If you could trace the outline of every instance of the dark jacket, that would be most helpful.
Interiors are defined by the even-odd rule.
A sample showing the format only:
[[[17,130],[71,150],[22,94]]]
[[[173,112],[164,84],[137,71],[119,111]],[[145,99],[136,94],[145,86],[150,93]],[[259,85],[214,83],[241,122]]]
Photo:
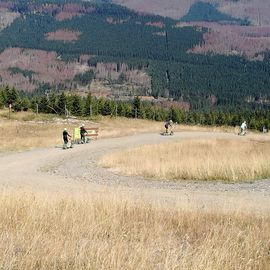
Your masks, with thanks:
[[[68,137],[71,137],[68,132],[64,130],[63,133],[63,139],[64,141],[68,141]]]
[[[84,127],[81,127],[80,130],[80,135],[83,135],[88,132],[86,130]]]

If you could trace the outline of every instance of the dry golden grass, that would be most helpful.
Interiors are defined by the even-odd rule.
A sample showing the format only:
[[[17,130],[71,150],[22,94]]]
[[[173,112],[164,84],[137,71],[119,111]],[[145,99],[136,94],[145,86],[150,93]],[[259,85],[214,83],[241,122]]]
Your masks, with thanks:
[[[100,138],[125,136],[145,132],[158,132],[163,128],[163,123],[155,122],[144,120],[134,119],[102,117],[99,118],[94,121],[90,121],[85,119],[68,119],[56,118],[52,115],[41,114],[37,115],[30,112],[11,113],[11,119],[8,119],[8,111],[4,111],[0,111],[0,151],[15,151],[41,147],[48,147],[62,144],[62,132],[65,127],[69,130],[70,134],[72,134],[75,127],[79,127],[82,122],[88,127],[99,127],[100,131]]]
[[[164,123],[148,120],[123,118],[99,117],[93,120],[85,119],[70,119],[58,118],[54,115],[46,114],[36,114],[32,112],[25,112],[11,113],[10,120],[8,110],[0,110],[0,152],[24,150],[41,147],[52,147],[58,145],[62,145],[62,132],[65,126],[72,135],[75,127],[79,127],[83,122],[88,127],[99,127],[100,131],[99,138],[118,137],[143,133],[158,133],[164,131]],[[175,131],[204,131],[237,133],[239,129],[231,127],[214,127],[200,126],[176,125]]]
[[[10,270],[15,269],[25,270],[40,269],[60,269],[64,270],[85,269],[199,269],[228,270],[235,269],[242,270],[253,269],[268,270],[270,263],[269,248],[270,220],[269,216],[261,217],[251,216],[239,213],[229,213],[215,211],[209,212],[186,205],[180,206],[167,210],[162,207],[141,202],[137,203],[116,195],[96,198],[90,197],[67,197],[63,195],[47,195],[42,194],[17,191],[0,191],[0,269]]]
[[[118,137],[137,134],[144,133],[149,133],[154,132],[159,133],[163,128],[164,124],[161,122],[139,119],[118,118],[114,118],[105,117],[101,118],[99,123],[100,127],[100,131],[101,137],[105,138],[110,137]]]
[[[149,132],[154,132],[158,133],[164,130],[164,122],[159,122],[146,120],[121,118],[100,117],[93,121],[90,121],[86,119],[69,119],[57,118],[53,115],[45,114],[37,114],[30,112],[11,113],[11,119],[7,119],[9,118],[8,110],[2,110],[0,113],[0,152],[7,151],[14,151],[23,150],[40,147],[49,147],[63,144],[62,143],[62,130],[66,127],[72,135],[72,133],[75,127],[79,127],[82,122],[88,127],[99,127],[100,131],[100,138],[117,137]],[[233,128],[225,128],[189,126],[180,125],[176,127],[176,131],[226,131],[233,131]]]
[[[260,141],[246,140],[235,139],[205,139],[185,140],[163,144],[148,145],[113,153],[103,157],[100,165],[111,168],[115,171],[130,175],[139,175],[147,177],[162,179],[189,180],[224,180],[230,182],[253,180],[266,178],[270,176],[270,141]]]
[[[181,125],[177,125],[176,131],[187,131],[191,132],[192,131],[197,132],[195,131],[206,132],[218,132],[229,133],[233,133],[237,134],[239,131],[239,127],[221,126],[210,126],[192,125],[183,125],[179,124]]]

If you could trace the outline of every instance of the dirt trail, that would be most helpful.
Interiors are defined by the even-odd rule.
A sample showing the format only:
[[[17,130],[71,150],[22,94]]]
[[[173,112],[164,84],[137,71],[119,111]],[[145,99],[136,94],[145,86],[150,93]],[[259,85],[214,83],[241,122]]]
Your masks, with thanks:
[[[172,137],[164,137],[157,134],[143,134],[120,138],[107,139],[95,141],[85,145],[76,145],[75,148],[68,150],[63,150],[59,148],[38,149],[20,153],[5,154],[0,156],[0,188],[16,188],[44,191],[50,193],[61,193],[74,195],[85,194],[91,196],[111,192],[120,196],[124,194],[135,199],[148,201],[164,205],[175,205],[179,203],[204,208],[233,209],[236,204],[241,206],[245,211],[251,211],[260,214],[270,214],[270,180],[258,181],[254,183],[234,184],[212,183],[199,183],[183,181],[184,182],[160,181],[150,180],[139,177],[129,177],[117,175],[103,168],[97,167],[97,162],[101,156],[109,152],[143,144],[158,143],[178,139],[219,137],[224,138],[236,138],[235,134],[221,133],[199,132],[181,132]]]

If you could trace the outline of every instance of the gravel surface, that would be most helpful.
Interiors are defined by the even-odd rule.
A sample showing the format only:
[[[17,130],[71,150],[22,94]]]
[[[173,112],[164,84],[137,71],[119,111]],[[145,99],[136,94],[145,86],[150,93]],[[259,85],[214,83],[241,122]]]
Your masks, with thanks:
[[[74,149],[63,150],[59,147],[47,149],[38,149],[25,152],[2,155],[0,157],[0,187],[11,188],[29,188],[49,192],[61,192],[72,194],[97,194],[111,192],[118,194],[126,194],[137,199],[163,204],[174,205],[180,202],[191,203],[195,205],[203,207],[226,208],[233,208],[236,203],[241,205],[247,210],[253,210],[257,213],[270,213],[270,179],[253,182],[255,183],[245,183],[231,184],[219,182],[207,182],[177,181],[145,179],[141,177],[127,176],[118,175],[104,168],[99,167],[97,164],[100,157],[106,153],[131,147],[145,144],[160,143],[173,140],[197,138],[212,138],[216,137],[225,138],[235,138],[244,139],[233,134],[225,133],[195,132],[181,132],[171,136],[165,137],[158,134],[142,134],[133,136],[93,141],[88,144],[82,145],[75,145]]]

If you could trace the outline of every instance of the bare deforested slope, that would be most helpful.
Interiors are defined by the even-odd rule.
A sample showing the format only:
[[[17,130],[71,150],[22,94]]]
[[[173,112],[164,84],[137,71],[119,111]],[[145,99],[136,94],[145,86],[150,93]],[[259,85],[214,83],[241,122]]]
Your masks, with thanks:
[[[184,22],[185,23],[178,23],[176,27],[192,26],[199,27],[205,27],[209,29],[203,36],[204,40],[203,44],[196,45],[195,47],[189,50],[189,52],[203,54],[211,52],[215,54],[234,55],[238,55],[243,56],[249,59],[264,60],[264,52],[270,49],[270,26],[251,26],[229,25],[223,25],[218,23],[212,22],[192,22],[188,23]]]
[[[237,1],[219,0],[205,0],[207,1],[199,0],[166,0],[168,1],[160,0],[113,0],[113,2],[141,12],[149,13],[176,18],[180,18],[186,14],[191,6],[196,2],[203,1],[201,2],[218,3],[219,5],[219,10],[234,17],[243,19],[248,18],[253,24],[258,25],[270,25],[269,11],[270,13],[270,6],[269,1],[263,0],[241,0]]]
[[[133,1],[135,0],[114,0],[111,2],[113,2],[117,4],[123,5],[134,10],[142,12],[155,14],[163,16],[171,17],[176,19],[181,17],[185,15],[188,11],[190,7],[193,3],[197,2],[199,0],[169,0],[165,1],[163,0],[139,0]]]
[[[20,14],[16,12],[10,12],[5,9],[1,9],[1,6],[0,9],[0,31],[11,24],[16,18],[20,16]]]
[[[222,0],[220,1],[214,0],[211,2],[216,2],[220,3],[220,7],[219,10],[225,13],[229,14],[234,17],[241,18],[248,18],[251,22],[252,24],[257,25],[269,25],[270,23],[270,19],[269,15],[270,9],[270,4],[268,0],[248,0],[230,1]]]
[[[56,52],[49,52],[42,50],[35,50],[16,48],[9,48],[0,53],[0,73],[1,83],[9,85],[25,91],[32,92],[38,87],[39,82],[41,82],[53,85],[61,84],[66,87],[75,87],[72,81],[76,74],[82,74],[85,72],[90,70],[90,68],[86,63],[91,56],[89,55],[82,55],[78,61],[70,61],[67,63],[61,60],[61,59]],[[132,91],[139,90],[142,86],[150,92],[150,77],[142,70],[134,69],[123,63],[117,68],[117,63],[98,63],[95,68],[92,67],[95,73],[96,79],[93,85],[94,88],[93,93],[99,96],[101,95],[105,97],[112,93],[112,89],[104,86],[103,83],[109,78],[117,81],[121,75],[125,77],[126,82],[125,87],[126,91],[125,95],[130,94],[129,83],[132,87]],[[68,31],[59,31],[48,33],[47,38],[49,39],[70,41],[71,38],[76,38],[80,33]],[[121,85],[116,91],[124,92]],[[84,90],[83,86],[80,86],[80,90]],[[84,88],[88,89],[88,85]]]

